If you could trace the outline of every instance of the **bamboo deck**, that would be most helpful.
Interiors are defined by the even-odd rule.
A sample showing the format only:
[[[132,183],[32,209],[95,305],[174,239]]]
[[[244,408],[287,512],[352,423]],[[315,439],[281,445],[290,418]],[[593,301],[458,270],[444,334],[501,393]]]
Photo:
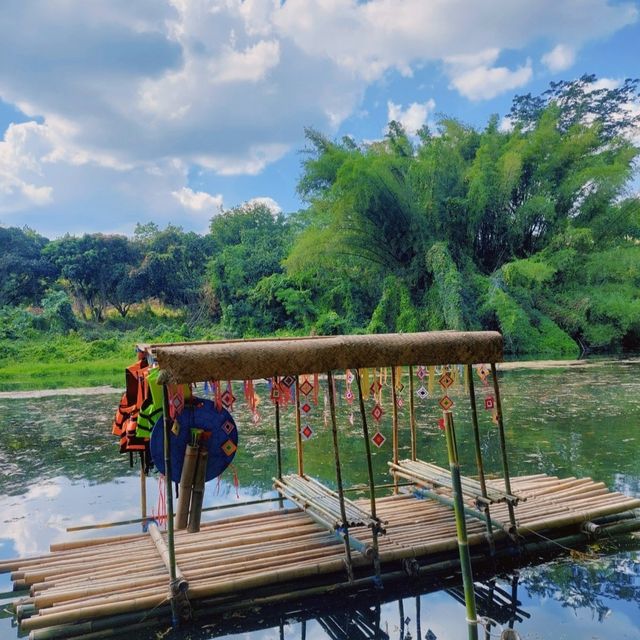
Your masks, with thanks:
[[[188,583],[188,598],[195,607],[198,600],[229,602],[229,608],[256,589],[268,586],[283,594],[314,582],[345,582],[344,545],[334,534],[317,524],[304,512],[296,509],[285,509],[226,518],[204,525],[199,533],[176,532],[176,563]],[[146,612],[166,605],[169,600],[167,569],[150,534],[134,534],[121,537],[52,545],[52,552],[45,556],[0,563],[0,570],[11,571],[16,585],[31,588],[31,597],[21,602],[26,616],[20,623],[20,631],[32,631],[31,639],[57,637],[49,634],[52,626],[74,624],[82,621],[135,612]],[[640,508],[640,501],[606,489],[605,485],[588,479],[560,479],[543,475],[512,478],[512,490],[527,499],[516,507],[517,531],[524,544],[558,536],[587,522]],[[377,499],[378,517],[387,522],[386,535],[379,536],[379,555],[383,568],[396,567],[403,561],[415,560],[423,565],[457,555],[456,527],[452,509],[432,500],[420,500],[407,493]],[[487,548],[486,527],[480,520],[467,518],[468,540],[471,550]],[[353,562],[358,579],[373,575],[372,560],[354,551]],[[508,524],[509,518],[506,503],[492,505],[491,518]],[[353,531],[365,544],[371,541],[371,529],[360,528]],[[505,532],[494,531],[496,544],[513,544]],[[368,499],[356,502],[364,510],[368,509]]]

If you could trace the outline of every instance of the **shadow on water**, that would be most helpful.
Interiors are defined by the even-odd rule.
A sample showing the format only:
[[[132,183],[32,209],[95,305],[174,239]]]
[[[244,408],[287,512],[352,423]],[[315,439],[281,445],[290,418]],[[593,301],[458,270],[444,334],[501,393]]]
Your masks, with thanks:
[[[0,537],[0,558],[45,552],[53,540],[68,539],[67,526],[133,518],[139,514],[139,468],[130,468],[127,456],[120,456],[110,426],[118,394],[89,396],[57,396],[42,398],[0,399],[0,505],[3,527]],[[552,475],[590,477],[630,496],[640,496],[640,380],[638,363],[605,363],[596,367],[510,371],[500,374],[512,475],[546,473]],[[628,545],[589,547],[587,553],[538,558],[535,564],[515,572],[514,567],[491,568],[487,573],[476,572],[478,605],[482,615],[494,621],[485,638],[499,638],[501,628],[515,627],[523,639],[537,640],[595,638],[599,640],[640,639],[640,541],[632,538]],[[176,638],[200,640],[221,637],[267,640],[279,638],[388,638],[447,640],[467,636],[460,586],[445,575],[432,584],[411,579],[380,592],[294,602],[283,608],[254,608],[250,612],[198,618],[197,625],[182,632]],[[272,477],[275,473],[275,438],[266,387],[262,384],[261,424],[255,425],[239,401],[234,412],[239,427],[240,447],[234,463],[240,482],[239,497],[244,500],[273,496]],[[345,401],[345,380],[337,380],[344,480],[347,485],[366,484],[367,478],[358,407]],[[331,487],[335,472],[326,410],[321,392],[318,405],[313,404],[307,418],[314,435],[304,445],[305,472],[323,479]],[[426,400],[416,399],[419,433],[418,456],[446,466],[444,437],[438,426],[437,388]],[[461,384],[452,390],[463,472],[473,474],[474,453],[470,435],[468,402]],[[477,389],[485,464],[489,473],[499,473],[498,434],[483,401],[492,391],[478,384]],[[387,463],[391,455],[391,410],[387,391],[385,413],[379,427],[387,442],[373,453],[375,483],[388,483]],[[220,480],[207,484],[205,507],[237,501],[230,471]],[[296,469],[293,410],[287,408],[282,415],[284,441],[283,466],[286,473]],[[408,422],[408,388],[405,384],[404,405],[400,412],[400,456],[408,457],[410,450]],[[0,636],[15,637],[8,620],[0,621]],[[113,529],[82,533],[84,537],[113,534]],[[153,479],[149,483],[150,505],[156,497]],[[138,531],[138,526],[118,528],[117,534]],[[0,582],[0,592],[9,589],[7,580]],[[230,512],[220,511],[208,517],[223,517]],[[147,639],[157,640],[157,629]]]

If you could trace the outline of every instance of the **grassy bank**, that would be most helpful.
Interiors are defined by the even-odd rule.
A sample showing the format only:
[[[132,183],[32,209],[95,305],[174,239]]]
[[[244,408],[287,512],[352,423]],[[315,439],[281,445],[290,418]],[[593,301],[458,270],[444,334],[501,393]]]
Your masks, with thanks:
[[[124,368],[136,360],[135,345],[141,343],[215,339],[220,337],[214,329],[190,329],[180,317],[168,318],[147,313],[138,317],[128,318],[126,322],[111,318],[106,324],[79,323],[77,329],[64,334],[49,330],[40,330],[32,324],[25,326],[4,327],[4,334],[0,330],[0,391],[50,389],[109,385],[121,389],[124,384]]]

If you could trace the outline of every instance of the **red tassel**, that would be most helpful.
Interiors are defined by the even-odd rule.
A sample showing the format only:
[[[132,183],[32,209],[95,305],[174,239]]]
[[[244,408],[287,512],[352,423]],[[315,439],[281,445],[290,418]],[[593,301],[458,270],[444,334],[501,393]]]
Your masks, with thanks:
[[[223,405],[222,400],[222,396],[221,385],[220,381],[214,382],[215,388],[215,402],[216,408],[218,412],[222,411]]]
[[[316,406],[318,404],[319,392],[319,375],[318,373],[314,373],[313,386],[313,401]]]

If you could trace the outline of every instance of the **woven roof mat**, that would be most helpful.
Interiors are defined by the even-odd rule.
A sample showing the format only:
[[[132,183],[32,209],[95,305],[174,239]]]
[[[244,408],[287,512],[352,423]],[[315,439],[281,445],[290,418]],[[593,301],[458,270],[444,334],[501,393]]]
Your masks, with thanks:
[[[160,382],[165,383],[187,383],[208,380],[244,380],[357,368],[385,367],[407,365],[431,365],[484,363],[501,361],[503,356],[502,336],[496,332],[462,332],[444,331],[406,334],[387,334],[238,341],[225,341],[208,343],[153,345],[149,349],[161,368]]]

